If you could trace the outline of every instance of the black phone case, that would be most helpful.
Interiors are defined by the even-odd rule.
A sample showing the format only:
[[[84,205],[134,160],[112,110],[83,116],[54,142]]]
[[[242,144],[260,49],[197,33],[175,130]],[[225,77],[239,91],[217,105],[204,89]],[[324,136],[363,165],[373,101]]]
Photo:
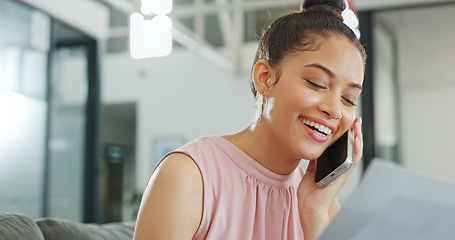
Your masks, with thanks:
[[[315,181],[321,187],[325,186],[336,178],[337,175],[339,175],[348,169],[352,164],[353,159],[347,159],[353,157],[348,155],[349,139],[349,130],[330,146],[324,152],[317,160],[316,172],[315,177]]]

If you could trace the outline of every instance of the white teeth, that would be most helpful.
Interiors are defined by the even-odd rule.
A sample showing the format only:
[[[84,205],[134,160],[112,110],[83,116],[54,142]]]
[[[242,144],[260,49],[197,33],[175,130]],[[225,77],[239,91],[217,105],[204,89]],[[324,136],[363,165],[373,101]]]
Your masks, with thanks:
[[[324,132],[325,132],[326,127],[325,127],[321,125],[320,125],[318,129],[319,131]]]
[[[332,133],[332,130],[325,126],[321,124],[313,122],[309,120],[300,118],[304,123],[306,125],[313,127],[321,132],[326,133],[324,134],[328,135]]]
[[[328,135],[331,134],[332,131],[328,128],[326,128],[324,132],[325,133]]]

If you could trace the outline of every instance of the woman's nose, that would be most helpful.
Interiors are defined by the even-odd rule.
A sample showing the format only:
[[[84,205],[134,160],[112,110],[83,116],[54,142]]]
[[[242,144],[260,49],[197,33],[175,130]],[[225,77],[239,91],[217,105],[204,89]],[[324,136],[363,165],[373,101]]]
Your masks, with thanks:
[[[330,119],[341,119],[342,115],[341,108],[341,99],[334,94],[327,94],[327,95],[319,105],[318,107],[320,111],[324,112]]]

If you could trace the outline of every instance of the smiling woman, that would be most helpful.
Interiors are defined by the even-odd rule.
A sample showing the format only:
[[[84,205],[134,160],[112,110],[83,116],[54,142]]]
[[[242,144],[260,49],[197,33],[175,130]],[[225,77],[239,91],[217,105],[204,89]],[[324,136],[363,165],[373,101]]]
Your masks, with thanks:
[[[258,108],[266,109],[266,114],[252,131],[259,131],[267,129],[267,138],[277,146],[282,145],[289,147],[284,151],[275,151],[271,154],[291,159],[315,159],[330,145],[351,127],[354,120],[355,108],[355,103],[361,92],[360,87],[363,80],[363,62],[362,57],[357,48],[346,39],[331,35],[328,39],[315,39],[319,41],[317,51],[299,51],[282,59],[277,67],[273,68],[266,60],[258,60],[253,71],[253,79],[255,87],[262,98],[268,99],[264,107],[258,106]],[[319,131],[312,128],[305,127],[303,120],[308,120],[332,131],[330,135],[321,135]],[[287,169],[281,169],[280,174],[289,174],[293,169],[292,165]],[[267,105],[271,102],[275,103],[272,109]],[[282,168],[287,165],[277,164]]]
[[[273,22],[263,35],[255,58],[251,76],[251,89],[256,101],[257,113],[249,126],[233,135],[201,137],[167,154],[155,169],[144,193],[136,225],[135,239],[307,239],[316,239],[339,209],[337,196],[362,156],[362,138],[360,118],[355,118],[355,108],[362,89],[365,59],[365,52],[354,32],[343,23],[342,12],[345,8],[345,2],[341,0],[312,0],[303,2],[301,10],[281,17]],[[354,167],[324,188],[319,188],[315,182],[316,161],[326,149],[348,130],[352,130],[354,137]],[[298,166],[302,159],[311,160],[306,171]]]

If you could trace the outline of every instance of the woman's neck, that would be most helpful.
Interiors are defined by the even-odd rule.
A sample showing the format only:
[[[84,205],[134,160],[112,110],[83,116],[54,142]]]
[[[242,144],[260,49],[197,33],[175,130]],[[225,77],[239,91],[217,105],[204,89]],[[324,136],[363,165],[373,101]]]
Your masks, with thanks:
[[[285,149],[280,142],[276,141],[272,134],[266,132],[257,128],[252,129],[250,127],[232,135],[222,136],[229,141],[266,168],[278,174],[287,175],[292,173],[296,169],[300,162],[300,159],[292,157]]]

